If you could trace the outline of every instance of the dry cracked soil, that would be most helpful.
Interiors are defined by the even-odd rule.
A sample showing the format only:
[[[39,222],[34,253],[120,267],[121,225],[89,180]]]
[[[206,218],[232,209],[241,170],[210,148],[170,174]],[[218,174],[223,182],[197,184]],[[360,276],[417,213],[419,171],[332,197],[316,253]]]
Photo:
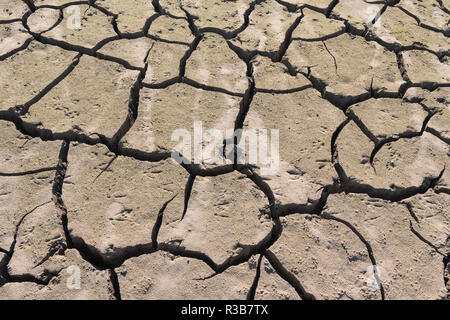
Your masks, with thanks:
[[[0,299],[449,299],[450,208],[450,0],[152,0],[121,1],[117,0],[0,0]],[[270,176],[250,163],[177,163],[172,160],[172,132],[179,127],[191,131],[194,121],[201,121],[205,128],[279,129],[279,170]]]

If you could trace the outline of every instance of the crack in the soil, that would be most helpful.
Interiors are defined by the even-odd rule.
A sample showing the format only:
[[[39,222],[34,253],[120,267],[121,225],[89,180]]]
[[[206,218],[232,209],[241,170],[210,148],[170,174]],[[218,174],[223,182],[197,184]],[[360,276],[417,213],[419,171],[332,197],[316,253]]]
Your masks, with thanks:
[[[370,155],[370,162],[371,166],[375,169],[373,162],[377,153],[381,150],[384,145],[395,142],[401,139],[410,139],[422,136],[426,129],[428,124],[431,119],[437,112],[436,110],[432,110],[421,104],[428,113],[424,120],[422,124],[421,130],[417,132],[411,131],[410,130],[391,136],[392,137],[385,138],[380,141],[376,143],[374,148]]]
[[[370,259],[372,264],[374,268],[377,268],[377,263],[373,251],[372,247],[368,241],[364,237],[357,229],[354,225],[349,222],[345,220],[327,213],[323,213],[320,217],[324,219],[331,220],[335,221],[344,225],[348,227],[360,240],[365,246]],[[385,290],[380,278],[378,271],[374,272],[374,276],[379,287],[380,293],[382,300],[385,300]]]
[[[109,269],[108,271],[111,284],[112,288],[112,294],[115,300],[122,300],[121,296],[119,279],[118,278],[116,271],[113,269]]]
[[[25,213],[16,224],[12,242],[9,250],[1,249],[5,254],[3,258],[0,261],[0,287],[7,283],[22,282],[30,282],[35,283],[41,285],[48,285],[51,280],[59,274],[59,271],[55,272],[49,272],[48,270],[44,270],[44,273],[38,278],[33,275],[28,273],[24,274],[12,274],[10,273],[8,265],[13,257],[15,251],[20,229],[21,226],[27,217],[41,207],[42,207],[52,202],[50,200],[36,206],[32,209]]]
[[[269,250],[267,250],[264,254],[265,257],[280,276],[283,279],[291,285],[296,291],[302,300],[316,300],[314,295],[306,291],[300,282],[295,276],[295,275],[285,268],[276,255]]]
[[[414,229],[412,221],[410,221],[410,229],[413,234],[419,239],[430,247],[437,253],[445,257],[446,255],[439,250],[436,246],[424,237],[416,230]]]
[[[259,258],[257,263],[255,276],[252,284],[247,294],[247,300],[255,300],[255,296],[259,281],[261,273],[261,265],[263,257],[263,254],[260,254]]]

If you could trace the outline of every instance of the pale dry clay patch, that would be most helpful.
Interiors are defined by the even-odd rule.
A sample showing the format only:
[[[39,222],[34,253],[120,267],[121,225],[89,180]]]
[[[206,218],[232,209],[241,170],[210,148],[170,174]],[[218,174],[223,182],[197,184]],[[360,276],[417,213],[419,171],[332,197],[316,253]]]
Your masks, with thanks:
[[[15,227],[23,215],[46,202],[51,201],[51,184],[53,177],[53,171],[47,170],[32,175],[12,176],[2,176],[0,182],[1,223],[0,246],[8,251],[13,241]],[[0,142],[1,153],[0,172],[4,174],[10,174],[24,172],[44,168],[51,168],[56,166],[56,159],[59,147],[59,143],[45,143],[37,139],[28,140],[18,133],[12,124],[1,122],[2,139]]]
[[[449,98],[450,88],[441,87],[431,92],[418,88],[410,88],[405,94],[405,100],[420,99],[421,103],[426,106],[435,113],[434,114],[427,124],[426,131],[431,133],[443,141],[448,142],[450,137],[448,125],[449,117]]]
[[[99,50],[99,52],[108,55],[120,58],[129,62],[133,67],[143,68],[146,62],[145,60],[148,54],[156,42],[150,39],[146,38],[140,38],[138,39],[123,39],[111,42],[107,44]]]
[[[449,17],[445,13],[439,6],[438,1],[428,0],[408,0],[400,2],[400,6],[407,10],[411,13],[419,18],[421,22],[442,30],[448,29]],[[448,1],[447,3],[443,2],[443,4],[448,6]]]
[[[279,141],[280,159],[292,165],[294,174],[305,176],[311,182],[323,185],[332,183],[335,173],[330,161],[330,155],[331,135],[344,119],[345,115],[339,110],[323,99],[312,89],[307,89],[299,92],[281,95],[263,94],[256,94],[252,109],[262,119],[264,128],[278,129],[280,137],[285,137]]]
[[[391,203],[381,200],[358,195],[337,195],[330,198],[327,205],[331,214],[352,224],[362,235],[370,245],[376,258],[377,266],[381,267],[380,278],[383,284],[387,299],[414,299],[419,296],[425,299],[443,299],[446,291],[442,277],[442,257],[410,231],[410,215],[406,207],[396,203]]]
[[[221,274],[209,279],[200,279],[206,275],[209,275],[211,271],[206,265],[193,259],[178,257],[165,253],[158,253],[152,256],[145,256],[128,260],[117,270],[118,275],[121,286],[121,294],[124,299],[192,299],[198,300],[221,299],[244,299],[253,280],[256,267],[256,260],[252,258],[249,262],[233,267]],[[256,298],[271,299],[296,299],[296,293],[288,284],[282,281],[269,264],[264,261]]]
[[[341,30],[345,27],[344,23],[341,21],[327,19],[323,14],[314,11],[306,8],[303,11],[304,16],[297,27],[294,31],[292,35],[293,39],[314,40],[318,40],[329,35],[336,33]]]
[[[412,50],[404,53],[403,55],[405,63],[405,68],[411,81],[415,83],[427,82],[444,83],[450,83],[450,59],[445,58],[442,62],[433,54],[425,51]]]
[[[108,271],[102,271],[98,270],[84,260],[76,250],[72,249],[67,249],[64,255],[59,255],[52,258],[47,264],[47,270],[51,270],[58,273],[48,285],[42,285],[30,282],[14,283],[7,283],[0,288],[0,299],[24,299],[29,300],[33,299],[46,300],[109,300],[114,298],[113,291],[109,277]],[[70,289],[67,284],[71,284],[73,272],[71,267],[76,266],[80,271],[80,287],[83,290]]]
[[[4,55],[11,51],[24,45],[27,39],[32,38],[28,35],[23,27],[21,22],[16,22],[10,24],[0,25],[0,56]]]
[[[2,0],[0,3],[0,20],[4,20],[21,19],[22,16],[28,11],[28,7],[27,6],[23,1],[19,0]]]
[[[426,131],[422,136],[410,139],[402,139],[393,143],[386,148],[382,149],[377,156],[380,161],[374,165],[379,170],[379,174],[386,177],[386,181],[390,180],[396,186],[421,185],[424,177],[437,177],[443,169],[450,164],[448,154],[449,150],[447,145]],[[396,175],[400,176],[398,180],[393,180]],[[416,168],[411,171],[411,167]],[[401,178],[402,174],[404,178]]]
[[[39,33],[44,32],[50,29],[58,20],[60,16],[60,11],[55,9],[49,8],[43,8],[37,10],[30,15],[27,20],[27,24],[32,32]]]
[[[2,72],[0,76],[2,80],[0,84],[1,109],[5,110],[9,108],[24,104],[32,99],[44,88],[64,71],[72,62],[76,55],[76,53],[60,49],[56,47],[42,44],[33,41],[27,49],[16,54],[3,61],[0,61]],[[21,95],[16,93],[21,91]],[[48,68],[49,64],[53,67]]]
[[[292,216],[286,218],[284,225],[284,231],[281,237],[273,247],[272,250],[280,260],[300,281],[308,292],[312,293],[319,299],[380,299],[379,290],[366,287],[366,271],[371,264],[365,245],[346,226],[330,220],[308,217]],[[350,286],[344,284],[352,283]]]
[[[386,99],[371,99],[364,102],[358,103],[350,107],[350,110],[364,123],[371,133],[372,133],[378,138],[388,137],[408,131],[416,132],[420,131],[424,120],[428,113],[424,109],[419,103],[408,103],[400,100]]]
[[[309,81],[302,75],[291,76],[286,69],[281,63],[274,63],[267,57],[256,56],[252,61],[254,69],[253,75],[257,89],[273,93],[269,94],[257,94],[255,97],[255,104],[259,108],[251,108],[244,124],[244,129],[254,130],[260,128],[267,129],[267,141],[270,141],[271,132],[269,128],[273,128],[265,120],[264,113],[260,114],[261,110],[266,110],[266,104],[259,106],[258,103],[266,98],[271,102],[278,98],[284,103],[279,106],[282,112],[287,112],[285,107],[291,99],[295,100],[303,95],[301,92],[296,94],[292,93],[288,95],[289,90],[306,90],[309,85]],[[298,164],[289,160],[290,158],[287,145],[283,145],[283,153],[281,159],[278,174],[266,175],[264,177],[278,199],[283,202],[291,202],[304,203],[310,198],[316,198],[320,196],[317,191],[321,186],[310,180],[304,176],[305,171],[299,168]],[[270,107],[267,111],[271,113],[278,113],[278,110],[274,110]],[[292,109],[287,114],[288,117],[292,117],[294,113]],[[263,134],[258,132],[258,138],[262,138]],[[282,125],[274,129],[282,129]]]
[[[375,145],[371,140],[364,135],[355,124],[350,123],[343,130],[337,140],[337,146],[339,153],[339,159],[341,164],[349,177],[363,183],[369,184],[374,187],[390,190],[394,190],[399,187],[418,186],[422,184],[424,177],[435,177],[439,175],[446,163],[448,163],[447,148],[440,140],[426,132],[421,136],[409,139],[402,139],[385,145],[378,153],[374,161],[374,168],[370,164],[369,159]]]
[[[183,239],[182,245],[192,249],[202,251],[212,258],[217,263],[221,263],[231,256],[237,254],[242,250],[241,246],[254,245],[263,239],[271,229],[271,222],[260,213],[267,204],[267,200],[262,192],[248,179],[240,173],[231,173],[222,176],[214,177],[197,177],[194,183],[186,215],[182,222],[170,226],[174,229],[161,234],[161,239],[174,239],[179,238]]]
[[[180,64],[179,62],[184,56],[189,47],[181,44],[163,43],[165,42],[156,41],[152,46],[147,60],[148,64],[148,68],[144,82],[148,84],[158,84],[178,77],[180,72]],[[176,60],[176,63],[172,62]]]
[[[396,7],[388,7],[381,17],[380,22],[382,28],[377,28],[372,31],[383,40],[387,42],[397,42],[404,46],[416,44],[432,50],[436,52],[444,51],[448,49],[448,38],[441,33],[423,28],[417,25],[415,19],[409,16]]]
[[[218,28],[227,31],[233,31],[239,28],[244,22],[244,14],[253,1],[249,0],[241,0],[230,2],[215,0],[212,1],[208,0],[183,0],[181,3],[188,12],[197,18],[195,22],[199,28]]]
[[[275,0],[270,0],[258,4],[252,12],[250,16],[250,25],[234,39],[230,40],[233,44],[247,50],[257,50],[273,52],[278,51],[281,44],[284,40],[287,29],[294,23],[296,17],[293,13],[288,12],[286,8],[280,5]]]
[[[80,11],[81,16],[80,23],[80,28],[76,28],[77,26],[73,24],[72,17],[75,13],[71,12],[72,5],[64,9],[64,19],[57,27],[45,33],[45,37],[51,38],[57,40],[66,42],[72,45],[76,45],[88,48],[92,48],[102,40],[116,35],[110,21],[111,19],[107,15],[96,9],[87,5],[80,5],[75,7]]]
[[[121,294],[124,299],[143,299],[147,300],[160,299],[193,299],[197,300],[218,299],[241,299],[245,297],[245,289],[252,282],[254,271],[250,270],[245,264],[235,267],[211,279],[205,280],[198,280],[212,272],[205,264],[193,259],[172,256],[167,253],[157,253],[151,256],[145,256],[128,260],[117,270],[121,287]]]
[[[186,76],[201,83],[219,87],[228,87],[235,92],[243,92],[247,88],[246,69],[246,65],[228,46],[224,38],[218,35],[212,34],[207,34],[200,42],[197,48],[187,62],[186,67]],[[199,71],[206,70],[208,74],[207,78],[203,78]]]
[[[372,21],[380,12],[383,6],[382,4],[376,3],[372,3],[361,0],[340,0],[338,4],[333,8],[332,13],[343,19],[350,21],[358,30],[364,30],[368,23]],[[376,24],[377,28],[380,25]],[[383,15],[381,19],[384,19]]]
[[[284,91],[288,91],[294,89],[298,89],[303,87],[310,86],[310,82],[303,75],[299,74],[292,76],[283,64],[272,62],[269,58],[256,55],[252,62],[254,70],[253,75],[257,89],[263,89],[268,91],[277,92],[277,90]]]
[[[165,16],[160,16],[152,22],[149,31],[149,35],[157,37],[161,39],[166,40],[170,42],[179,42],[184,43],[188,46],[194,40],[194,36],[189,28],[189,25],[187,21],[183,19],[175,19],[171,17]],[[178,61],[181,59],[175,59],[165,58],[171,61]]]
[[[96,59],[89,56],[82,56],[78,65],[70,74],[37,103],[31,107],[29,114],[23,117],[28,121],[41,123],[42,127],[57,132],[63,132],[69,130],[82,131],[89,134],[96,133],[111,137],[119,128],[126,116],[130,87],[136,81],[137,71],[132,72],[115,63]]]
[[[327,86],[327,91],[340,95],[346,96],[363,94],[369,90],[371,85],[376,88],[386,91],[397,91],[403,81],[398,71],[396,58],[394,53],[390,52],[381,46],[374,42],[366,42],[363,38],[351,36],[347,34],[321,42],[294,41],[286,52],[286,56],[293,65],[303,72],[306,72],[306,67],[310,67],[312,75],[324,81]]]
[[[446,107],[441,109],[430,121],[428,125],[429,131],[431,133],[438,136],[441,140],[445,141],[449,141],[450,137],[450,131],[447,124],[450,119],[450,111],[448,105]]]
[[[114,252],[115,248],[122,248],[151,242],[150,237],[150,231],[163,204],[176,195],[176,199],[169,205],[165,212],[165,221],[169,222],[180,218],[182,213],[183,189],[188,177],[187,173],[179,166],[168,160],[152,164],[125,157],[120,157],[114,161],[106,172],[98,176],[107,166],[113,156],[103,147],[87,147],[83,145],[74,146],[70,157],[71,164],[67,173],[66,184],[63,197],[68,210],[69,227],[72,231],[73,236],[83,238],[85,242],[98,248],[101,252],[106,254]],[[160,234],[164,234],[164,226]]]
[[[52,202],[39,207],[25,217],[19,228],[13,255],[8,265],[8,270],[10,275],[17,275],[30,273],[34,275],[38,278],[44,278],[48,269],[43,265],[48,258],[47,255],[53,248],[57,251],[62,248],[61,245],[62,241],[60,233],[59,220],[55,209]]]
[[[141,91],[139,106],[139,114],[138,118],[132,127],[121,141],[124,146],[146,151],[150,152],[167,148],[162,145],[157,145],[155,141],[154,128],[155,121],[152,114],[152,106],[157,99],[158,95],[158,90],[153,90],[145,89]]]
[[[118,15],[116,20],[119,31],[123,33],[132,33],[141,31],[145,24],[148,18],[155,14],[154,8],[151,4],[151,1],[141,0],[136,0],[131,2],[127,1],[115,0],[98,0],[97,4],[107,9],[114,14]]]
[[[449,225],[450,214],[448,209],[449,199],[445,195],[428,192],[422,195],[419,195],[404,201],[409,208],[411,215],[411,232],[415,231],[423,238],[422,241],[428,241],[430,248],[434,250],[437,254],[443,255],[447,255],[449,250],[448,245]]]
[[[191,146],[193,146],[194,121],[201,121],[203,132],[212,128],[216,128],[216,123],[227,114],[230,112],[237,114],[239,109],[239,99],[235,97],[230,98],[225,94],[197,89],[184,84],[175,84],[165,89],[142,90],[144,103],[141,108],[141,116],[150,120],[151,130],[148,129],[149,123],[145,123],[138,119],[136,123],[124,138],[128,145],[134,147],[140,146],[144,148],[143,150],[153,151],[157,148],[163,148],[166,150],[171,150],[182,141],[175,137],[172,141],[172,134],[175,130],[180,129],[186,130],[192,134]],[[226,129],[234,128],[234,119],[230,119],[222,124]],[[146,139],[152,139],[154,145],[143,146],[141,141],[149,141]],[[191,160],[194,156],[193,149],[191,147]]]

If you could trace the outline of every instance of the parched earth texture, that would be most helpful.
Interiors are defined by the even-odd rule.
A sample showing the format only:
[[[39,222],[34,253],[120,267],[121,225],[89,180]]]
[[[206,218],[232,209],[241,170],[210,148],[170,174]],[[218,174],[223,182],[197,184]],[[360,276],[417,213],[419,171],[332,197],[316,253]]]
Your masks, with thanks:
[[[450,42],[450,0],[397,0],[375,1],[345,0],[106,0],[76,1],[54,0],[0,0],[0,299],[447,299],[449,294],[450,210]],[[176,164],[171,158],[171,133],[178,128],[192,129],[194,121],[202,121],[204,128],[266,128],[279,130],[280,170],[274,175],[264,175],[258,166],[243,164]],[[79,274],[79,288],[70,282]]]

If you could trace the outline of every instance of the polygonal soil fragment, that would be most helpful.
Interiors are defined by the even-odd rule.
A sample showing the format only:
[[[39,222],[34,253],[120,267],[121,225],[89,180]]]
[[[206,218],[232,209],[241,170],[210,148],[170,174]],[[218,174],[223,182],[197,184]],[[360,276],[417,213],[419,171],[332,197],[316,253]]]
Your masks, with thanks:
[[[397,64],[395,55],[374,42],[366,42],[362,37],[351,37],[348,33],[338,37],[330,39],[324,42],[314,42],[294,41],[290,46],[286,54],[290,62],[301,71],[306,72],[306,67],[310,67],[312,75],[324,81],[327,86],[327,90],[336,94],[345,96],[362,94],[368,91],[372,82],[372,87],[387,91],[397,91],[401,83],[403,82],[397,68]]]
[[[21,0],[10,0],[6,1],[2,1],[2,3],[0,3],[0,20],[6,20],[21,19],[24,14],[28,11],[28,8],[26,4]]]
[[[446,108],[442,108],[429,122],[427,127],[427,131],[431,133],[440,139],[444,142],[448,144],[450,143],[450,129],[448,125],[450,122],[450,111],[448,105]]]
[[[26,22],[32,32],[39,33],[44,32],[48,30],[57,23],[60,16],[60,11],[55,9],[49,8],[42,8],[37,10],[32,14],[28,18]]]
[[[54,176],[53,168],[56,166],[59,147],[60,143],[57,142],[45,143],[37,139],[28,140],[15,130],[14,126],[10,123],[0,122],[0,126],[2,134],[2,139],[0,142],[0,190],[0,247],[8,249],[13,241],[13,238],[16,226],[22,217],[27,213],[51,200],[52,181]],[[30,174],[24,174],[30,171]],[[41,171],[38,170],[46,168]]]
[[[246,77],[246,65],[228,46],[224,38],[214,34],[207,34],[200,42],[195,50],[187,62],[186,67],[186,77],[194,80],[200,83],[223,88],[237,92],[244,92],[248,85]]]
[[[303,75],[299,74],[292,76],[287,71],[285,66],[280,63],[274,63],[268,58],[260,56],[256,56],[252,61],[254,69],[253,75],[255,80],[256,88],[268,91],[286,90],[304,87],[311,84]]]
[[[4,25],[0,24],[0,61],[3,61],[2,55],[6,60],[6,54],[10,52],[15,49],[19,48],[24,45],[25,41],[31,38],[31,36],[27,34],[21,22],[17,22],[13,23],[7,24]]]
[[[442,62],[433,54],[425,51],[412,50],[403,53],[404,60],[407,73],[412,82],[416,83],[425,82],[450,83],[450,59],[447,59]]]
[[[125,157],[120,157],[113,161],[108,170],[99,176],[113,158],[105,147],[87,147],[83,145],[73,146],[69,158],[69,167],[67,172],[63,194],[63,198],[68,210],[69,227],[73,235],[83,238],[86,243],[94,246],[104,253],[114,252],[114,248],[120,248],[149,243],[152,228],[159,211],[165,202],[177,195],[176,199],[172,201],[165,211],[164,221],[170,222],[181,217],[183,209],[183,189],[187,179],[187,174],[182,167],[175,164],[170,160],[155,163],[143,162]],[[160,234],[164,234],[164,224]]]
[[[347,20],[354,26],[360,30],[364,30],[367,25],[379,14],[383,6],[379,3],[372,3],[368,1],[358,0],[340,0],[331,13],[335,14],[341,18]],[[378,20],[377,23],[373,26],[377,27],[380,25]]]
[[[44,45],[33,41],[26,50],[19,52],[5,60],[0,62],[0,68],[2,69],[0,86],[1,108],[6,109],[23,104],[30,100],[63,72],[71,63],[76,54],[73,52],[63,50],[53,46]],[[51,64],[51,68],[47,67]]]
[[[349,122],[340,133],[336,140],[336,144],[339,156],[339,162],[342,166],[349,177],[361,181],[365,181],[369,176],[371,180],[374,175],[373,169],[369,163],[369,157],[375,145],[354,122]],[[372,182],[373,187],[378,185],[372,181]]]
[[[34,275],[38,278],[44,278],[49,269],[45,269],[45,264],[52,255],[62,252],[65,246],[64,241],[61,237],[62,231],[61,223],[57,214],[53,203],[47,201],[46,204],[29,211],[31,213],[22,216],[20,220],[21,221],[16,238],[16,242],[14,248],[14,253],[8,265],[8,270],[10,275],[17,275],[30,273]]]
[[[298,39],[305,40],[314,40],[318,41],[328,36],[336,33],[342,30],[345,26],[343,22],[334,20],[327,19],[324,15],[315,11],[308,9],[303,9],[304,16],[297,27],[294,31],[292,35],[294,40]]]
[[[385,176],[385,180],[390,179],[395,186],[421,185],[425,177],[438,177],[443,169],[450,165],[449,150],[448,145],[426,131],[422,136],[410,139],[401,139],[386,146],[378,152],[374,164],[378,174]]]
[[[140,115],[128,134],[124,138],[124,144],[134,148],[141,148],[146,151],[153,151],[159,148],[170,150],[185,140],[178,134],[185,133],[191,138],[190,149],[181,153],[190,160],[194,158],[193,144],[194,140],[194,124],[205,134],[208,129],[215,128],[222,130],[221,134],[225,137],[226,129],[234,129],[234,121],[239,109],[239,99],[225,94],[198,89],[182,84],[176,84],[164,89],[142,89],[141,97]]]
[[[362,121],[372,134],[379,138],[388,137],[406,132],[420,132],[425,118],[428,114],[421,105],[414,103],[408,103],[395,99],[371,99],[354,105],[350,108],[358,118]]]
[[[431,243],[430,247],[434,247],[441,255],[447,255],[448,253],[447,241],[450,234],[450,222],[449,197],[444,194],[437,194],[431,190],[422,195],[420,194],[404,201],[409,206],[408,209],[411,215],[411,230],[415,233],[418,238],[422,237],[422,241]]]
[[[155,14],[154,9],[150,1],[144,0],[137,0],[130,2],[119,0],[97,0],[96,4],[107,9],[114,14],[118,15],[117,21],[117,25],[120,32],[125,33],[132,33],[141,31],[145,24],[148,18]]]
[[[178,257],[162,252],[131,259],[125,262],[117,271],[121,288],[121,294],[123,299],[137,299],[141,300],[152,299],[193,299],[197,300],[214,299],[245,299],[247,288],[251,285],[254,273],[247,264],[243,264],[233,267],[221,274],[206,280],[198,280],[213,272],[203,261],[190,258]]]
[[[381,17],[380,20],[381,27],[373,30],[374,33],[383,40],[387,42],[397,42],[404,46],[409,46],[414,44],[418,46],[422,46],[437,52],[447,50],[448,38],[441,33],[430,30],[420,27],[414,19],[403,12],[398,8],[392,7],[388,7]]]
[[[64,19],[58,26],[45,34],[45,37],[66,42],[72,45],[76,45],[91,48],[98,44],[102,40],[109,37],[116,36],[116,34],[111,23],[111,18],[102,12],[86,5],[75,5],[64,8]]]
[[[29,115],[24,118],[28,121],[39,122],[45,128],[57,132],[63,132],[69,130],[99,133],[110,137],[117,131],[127,114],[127,110],[130,88],[136,80],[138,72],[124,69],[121,65],[111,62],[100,60],[84,55],[74,70],[37,103],[31,107]]]
[[[371,247],[379,270],[379,277],[384,288],[387,299],[441,299],[445,297],[446,291],[442,277],[442,256],[438,254],[431,248],[410,231],[410,221],[411,217],[406,207],[403,205],[370,198],[366,196],[354,195],[336,195],[329,197],[326,211],[336,217],[345,220],[357,229]],[[373,278],[373,271],[367,275]]]
[[[244,22],[244,14],[245,12],[253,1],[249,0],[225,1],[213,0],[215,1],[205,0],[183,0],[182,3],[184,8],[192,15],[197,17],[195,23],[198,28],[218,28],[227,31],[232,31],[239,28]]]
[[[349,228],[334,221],[316,218],[291,216],[284,219],[284,230],[282,235],[271,250],[276,254],[278,258],[287,269],[296,276],[307,292],[314,294],[317,299],[380,299],[380,294],[378,290],[370,288],[365,285],[367,269],[371,264],[366,247]]]
[[[209,256],[219,265],[231,256],[237,255],[242,250],[241,246],[246,247],[257,243],[267,236],[273,225],[260,212],[268,203],[267,199],[253,182],[241,174],[235,172],[215,177],[196,177],[185,217],[182,221],[170,225],[170,229],[161,233],[161,239],[182,239],[181,245],[191,250],[201,251]]]
[[[394,190],[398,188],[417,187],[421,185],[426,177],[438,177],[443,168],[448,163],[447,146],[440,140],[426,132],[421,136],[413,138],[405,138],[386,144],[379,150],[374,159],[374,168],[371,167],[369,162],[370,156],[375,146],[354,123],[349,123],[342,131],[337,140],[337,148],[339,152],[339,161],[342,166],[349,177],[362,183],[369,184],[375,188],[380,188],[390,190]]]
[[[107,44],[99,50],[100,53],[120,58],[128,62],[134,67],[138,67],[143,68],[145,64],[145,60],[155,42],[152,40],[147,38],[131,39],[123,39],[111,42]]]
[[[343,113],[325,100],[321,99],[314,89],[307,89],[300,92],[280,95],[262,94],[256,94],[252,104],[253,113],[249,114],[248,121],[254,121],[255,128],[279,129],[279,144],[280,160],[289,164],[293,173],[304,176],[312,182],[323,184],[331,183],[335,174],[330,161],[330,146],[332,134],[345,117]]]
[[[185,56],[186,52],[189,48],[188,46],[177,44],[172,44],[156,41],[151,48],[151,50],[147,59],[148,67],[144,82],[148,84],[155,84],[164,82],[164,81],[178,77],[180,70],[180,61]]]
[[[65,250],[64,255],[55,256],[47,267],[55,274],[47,285],[42,285],[30,282],[16,283],[8,283],[0,287],[0,299],[15,299],[62,300],[104,300],[113,299],[113,292],[108,271],[102,271],[98,270],[85,261],[75,249]]]
[[[246,50],[257,50],[274,52],[279,50],[281,43],[284,41],[286,32],[290,26],[294,23],[297,14],[293,14],[287,11],[285,7],[279,4],[274,0],[270,0],[258,4],[252,12],[250,16],[250,25],[234,39],[230,40],[233,44]]]
[[[153,21],[150,27],[148,34],[164,41],[171,42],[181,42],[187,44],[191,43],[194,39],[194,37],[189,29],[189,25],[187,21],[183,19],[176,19],[166,16],[160,16],[155,20]],[[170,61],[177,61],[175,59]]]
[[[411,0],[409,1],[404,1],[400,3],[400,6],[405,9],[412,14],[419,18],[421,22],[430,26],[443,30],[443,31],[448,30],[448,17],[445,13],[439,6],[438,1],[432,0]]]
[[[413,86],[406,91],[404,96],[404,100],[409,101],[419,101],[430,109],[444,111],[448,108],[450,100],[450,88],[446,87],[439,87],[434,90],[430,91],[430,89],[423,89],[419,87],[415,87]],[[434,115],[430,122],[434,122],[434,118],[440,116]]]

